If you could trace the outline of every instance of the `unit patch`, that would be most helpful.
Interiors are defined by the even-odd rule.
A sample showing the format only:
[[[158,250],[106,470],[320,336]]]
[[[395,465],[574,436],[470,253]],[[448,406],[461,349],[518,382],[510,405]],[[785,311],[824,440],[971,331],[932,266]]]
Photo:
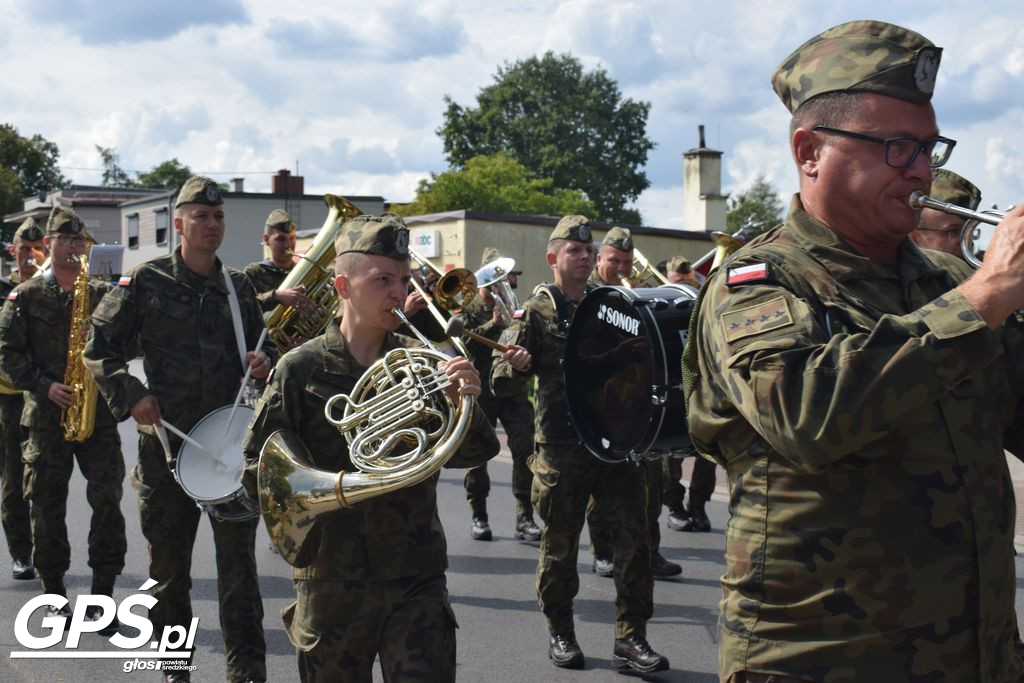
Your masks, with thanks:
[[[770,300],[748,307],[727,312],[722,318],[723,331],[727,342],[732,342],[742,338],[790,326],[794,324],[787,300],[781,296]]]

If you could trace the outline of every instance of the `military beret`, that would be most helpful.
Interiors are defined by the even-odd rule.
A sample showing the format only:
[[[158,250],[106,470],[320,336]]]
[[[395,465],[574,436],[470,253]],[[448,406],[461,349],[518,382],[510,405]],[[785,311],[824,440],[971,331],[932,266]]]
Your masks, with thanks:
[[[979,206],[981,199],[981,191],[968,180],[953,172],[939,168],[932,171],[933,179],[929,195],[935,199],[973,210]]]
[[[73,235],[79,234],[85,230],[85,225],[81,218],[73,211],[64,207],[54,206],[51,210],[47,223],[47,232],[51,234],[59,233]]]
[[[501,252],[497,249],[493,247],[485,247],[482,258],[481,265],[482,266],[501,257]]]
[[[681,274],[687,274],[693,271],[688,259],[682,256],[677,256],[670,259],[666,264],[666,272],[677,272]]]
[[[569,215],[560,219],[549,238],[549,242],[561,239],[582,242],[592,242],[591,228],[587,217],[580,215]]]
[[[269,232],[273,230],[284,232],[291,232],[296,230],[296,226],[287,212],[281,209],[276,209],[269,214],[265,224],[265,232]]]
[[[802,104],[819,95],[837,91],[877,93],[920,104],[930,102],[942,51],[921,35],[902,27],[880,21],[862,20],[849,22],[830,28],[807,41],[786,58],[775,71],[772,77],[773,88],[790,112],[795,112]]]
[[[44,235],[42,229],[34,217],[28,217],[23,221],[14,234],[15,239],[20,238],[26,241],[37,241],[42,239]]]
[[[610,246],[621,251],[632,251],[634,248],[631,232],[627,229],[620,227],[612,227],[605,235],[601,244]]]
[[[194,176],[186,180],[179,192],[175,204],[176,208],[184,204],[200,204],[210,206],[218,206],[224,204],[220,189],[216,182],[208,178],[199,176]]]
[[[335,251],[339,255],[346,253],[359,253],[383,256],[396,260],[407,260],[409,256],[409,231],[402,218],[395,213],[386,213],[379,216],[369,215],[360,215],[345,223],[335,242]]]

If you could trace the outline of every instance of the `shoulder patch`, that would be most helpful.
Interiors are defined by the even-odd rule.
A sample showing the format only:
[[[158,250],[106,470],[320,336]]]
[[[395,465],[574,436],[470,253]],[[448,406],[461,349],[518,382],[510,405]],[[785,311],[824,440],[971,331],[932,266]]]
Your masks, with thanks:
[[[763,281],[768,280],[769,271],[767,263],[758,263],[754,264],[728,269],[726,284],[730,286],[752,282]]]
[[[524,314],[524,310],[523,308],[519,308],[513,313],[513,318],[517,320],[522,318]]]
[[[745,337],[756,335],[769,331],[785,328],[794,324],[787,300],[782,296],[744,308],[728,311],[721,320],[726,342],[732,342]]]
[[[118,286],[124,286],[122,287],[130,286],[133,278],[129,275],[125,275],[120,277],[118,281]]]
[[[7,300],[14,301],[16,300],[18,296],[18,292],[15,290],[9,293],[7,297]]]

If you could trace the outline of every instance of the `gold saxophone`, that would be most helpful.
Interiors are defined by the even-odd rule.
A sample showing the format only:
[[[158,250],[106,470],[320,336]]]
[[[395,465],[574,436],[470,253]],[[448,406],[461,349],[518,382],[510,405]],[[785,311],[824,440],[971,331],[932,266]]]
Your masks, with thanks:
[[[320,333],[330,320],[335,317],[339,299],[334,287],[333,268],[335,256],[334,241],[343,224],[362,213],[360,209],[343,197],[326,193],[324,200],[329,208],[328,216],[313,242],[282,282],[278,289],[303,287],[306,295],[312,302],[312,307],[302,310],[279,303],[266,317],[265,323],[269,336],[275,343],[279,353],[283,353]]]
[[[83,353],[91,310],[89,296],[89,273],[88,256],[84,254],[74,258],[81,262],[81,269],[74,282],[66,367],[64,383],[72,388],[74,394],[72,405],[61,410],[61,423],[66,441],[83,442],[91,436],[94,427],[97,397],[97,386],[94,379],[85,367]]]

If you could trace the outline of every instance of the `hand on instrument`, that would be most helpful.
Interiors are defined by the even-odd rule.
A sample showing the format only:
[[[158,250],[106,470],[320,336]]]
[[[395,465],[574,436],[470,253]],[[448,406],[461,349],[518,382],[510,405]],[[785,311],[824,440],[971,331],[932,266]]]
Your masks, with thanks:
[[[294,288],[279,289],[275,291],[274,298],[280,303],[300,310],[308,308],[312,305],[312,301],[305,293],[305,287],[302,285]]]
[[[519,371],[525,372],[529,371],[532,366],[532,356],[526,348],[512,344],[508,344],[506,352],[502,354],[502,358],[507,362],[515,369]]]
[[[162,427],[161,416],[159,405],[156,399],[153,395],[147,395],[141,399],[131,408],[130,413],[137,423],[141,425],[154,425]]]
[[[456,356],[443,363],[439,366],[446,374],[452,383],[446,390],[453,401],[458,401],[459,395],[466,395],[476,397],[481,394],[480,377],[476,369],[468,359],[462,356]]]
[[[504,320],[502,316],[500,307],[498,305],[494,305],[492,309],[492,315],[491,322],[496,325],[503,326]]]
[[[403,313],[410,318],[427,308],[427,301],[422,297],[418,291],[414,290],[408,294],[403,305]]]
[[[72,405],[74,397],[74,392],[71,386],[57,382],[53,382],[50,386],[47,393],[48,399],[62,408],[67,408]]]
[[[264,352],[260,351],[255,352],[247,351],[247,361],[251,366],[251,377],[258,379],[265,379],[269,374],[271,367],[268,358]]]
[[[986,251],[983,264],[974,275],[957,288],[978,311],[992,329],[998,329],[1011,313],[1024,305],[1024,204],[1018,204],[996,228]]]

